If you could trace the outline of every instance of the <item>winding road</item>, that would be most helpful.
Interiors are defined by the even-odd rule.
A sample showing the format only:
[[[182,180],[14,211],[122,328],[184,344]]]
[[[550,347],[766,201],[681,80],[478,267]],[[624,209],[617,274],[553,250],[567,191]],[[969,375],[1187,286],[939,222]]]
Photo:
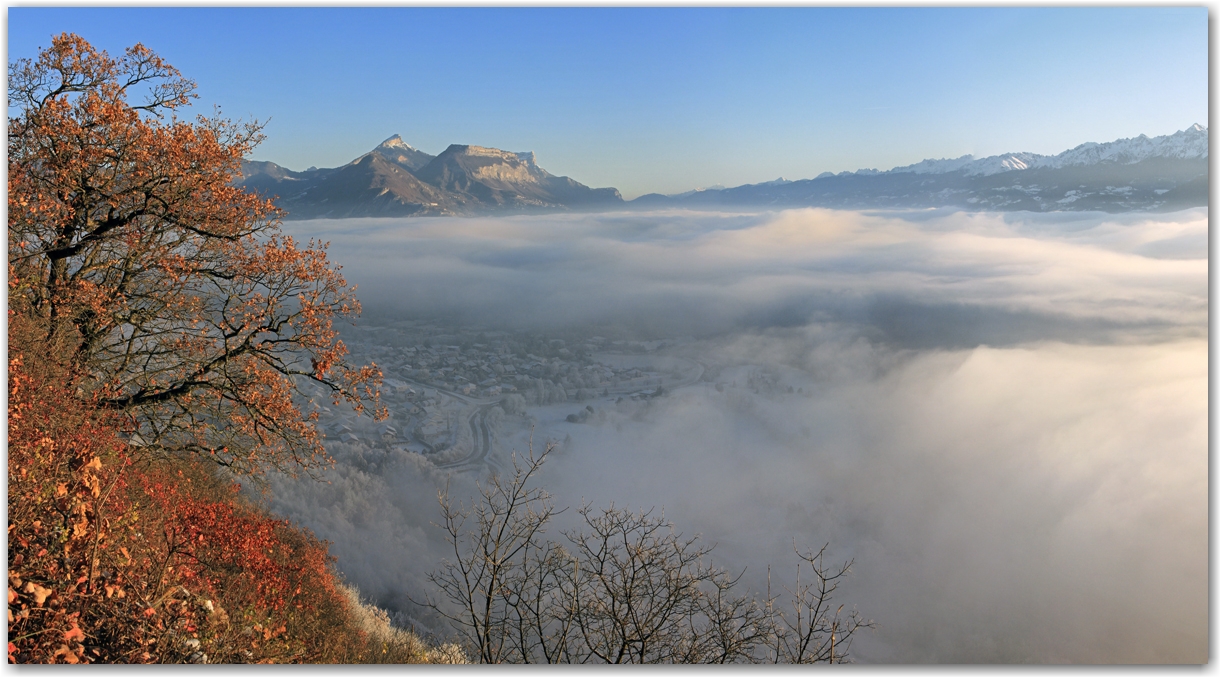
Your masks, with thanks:
[[[446,462],[432,461],[436,467],[460,472],[479,471],[485,463],[495,463],[487,457],[491,450],[490,430],[486,420],[487,414],[503,400],[499,399],[491,401],[472,398],[432,385],[408,379],[401,379],[415,386],[432,389],[453,399],[471,406],[467,419],[472,435],[472,452],[464,458]],[[694,375],[663,386],[667,392],[699,382],[705,371],[704,365],[696,361],[679,358],[691,362],[694,366],[690,373]],[[606,389],[613,396],[638,391],[640,386],[630,385]]]
[[[500,402],[498,401],[473,407],[467,421],[472,433],[473,447],[470,455],[460,460],[442,463],[433,462],[438,468],[451,469],[458,469],[459,471],[476,470],[482,465],[491,449],[490,432],[486,419],[487,413]]]

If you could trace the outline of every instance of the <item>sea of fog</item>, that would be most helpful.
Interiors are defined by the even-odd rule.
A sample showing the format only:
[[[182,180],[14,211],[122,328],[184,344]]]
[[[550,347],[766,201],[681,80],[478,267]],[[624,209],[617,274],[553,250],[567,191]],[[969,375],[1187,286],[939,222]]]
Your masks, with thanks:
[[[861,662],[1202,662],[1208,659],[1208,219],[1204,208],[1170,214],[870,212],[802,209],[748,213],[674,211],[475,218],[320,220],[285,224],[288,235],[330,241],[329,253],[358,289],[369,323],[401,318],[520,332],[678,339],[672,357],[716,368],[716,375],[633,408],[595,403],[601,414],[580,425],[563,420],[576,406],[550,405],[527,412],[536,437],[570,438],[539,478],[559,503],[655,507],[682,530],[717,544],[713,558],[758,591],[794,571],[793,542],[806,549],[829,543],[832,558],[856,562],[839,598],[878,624],[852,647]],[[269,507],[329,539],[339,567],[366,595],[426,628],[436,622],[411,604],[428,591],[425,575],[446,554],[437,521],[436,489],[471,495],[475,475],[443,473],[421,455],[334,444],[335,467],[324,482],[273,477]],[[504,453],[529,446],[520,426],[495,433]],[[780,385],[775,396],[746,386],[760,373]]]

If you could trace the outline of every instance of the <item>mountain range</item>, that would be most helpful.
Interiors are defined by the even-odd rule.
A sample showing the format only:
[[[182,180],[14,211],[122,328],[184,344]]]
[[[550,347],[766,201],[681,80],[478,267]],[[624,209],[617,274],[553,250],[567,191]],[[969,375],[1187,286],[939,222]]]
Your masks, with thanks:
[[[614,187],[593,189],[569,178],[553,176],[537,165],[533,152],[512,152],[470,145],[451,145],[437,157],[416,149],[394,135],[369,152],[341,167],[294,172],[271,162],[245,161],[239,185],[273,197],[290,219],[365,217],[374,216],[426,216],[547,211],[621,205],[622,197]]]
[[[672,195],[648,194],[626,202],[615,188],[590,188],[568,177],[555,177],[539,167],[533,153],[454,144],[436,157],[413,148],[396,135],[343,167],[295,172],[271,162],[245,161],[239,184],[274,198],[290,219],[396,216],[465,215],[660,207],[725,208],[775,207],[892,208],[957,207],[970,210],[1031,211],[1169,211],[1208,204],[1208,129],[1197,124],[1171,135],[1122,139],[1106,143],[1086,143],[1053,156],[1022,152],[979,158],[931,159],[885,171],[865,169],[794,181],[783,179],[728,188],[719,186]]]

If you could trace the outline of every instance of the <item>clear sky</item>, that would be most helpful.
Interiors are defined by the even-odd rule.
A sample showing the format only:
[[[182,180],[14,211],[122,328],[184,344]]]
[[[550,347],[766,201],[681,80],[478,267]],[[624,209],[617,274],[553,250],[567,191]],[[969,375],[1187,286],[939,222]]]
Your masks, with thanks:
[[[1197,122],[1208,126],[1207,8],[613,8],[92,8],[10,7],[8,11],[8,61],[33,56],[59,32],[74,32],[113,54],[141,41],[197,82],[201,112],[219,104],[226,116],[267,120],[267,139],[253,157],[299,169],[343,165],[397,132],[410,144],[434,155],[453,142],[535,151],[542,168],[593,186],[616,186],[629,198],[648,192],[671,193],[714,184],[734,185],[868,167],[886,169],[926,158],[1022,151],[1057,153],[1084,142],[1171,133]]]

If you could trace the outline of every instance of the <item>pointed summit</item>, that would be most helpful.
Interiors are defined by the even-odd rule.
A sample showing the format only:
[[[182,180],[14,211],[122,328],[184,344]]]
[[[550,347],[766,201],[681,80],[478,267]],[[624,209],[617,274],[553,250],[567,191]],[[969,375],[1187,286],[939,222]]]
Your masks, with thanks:
[[[388,138],[377,147],[382,148],[388,148],[408,150],[415,150],[413,147],[403,141],[400,135],[396,134]]]
[[[420,151],[403,141],[400,135],[396,134],[388,138],[375,148],[372,152],[393,163],[413,172],[425,166],[432,160],[434,156]]]

